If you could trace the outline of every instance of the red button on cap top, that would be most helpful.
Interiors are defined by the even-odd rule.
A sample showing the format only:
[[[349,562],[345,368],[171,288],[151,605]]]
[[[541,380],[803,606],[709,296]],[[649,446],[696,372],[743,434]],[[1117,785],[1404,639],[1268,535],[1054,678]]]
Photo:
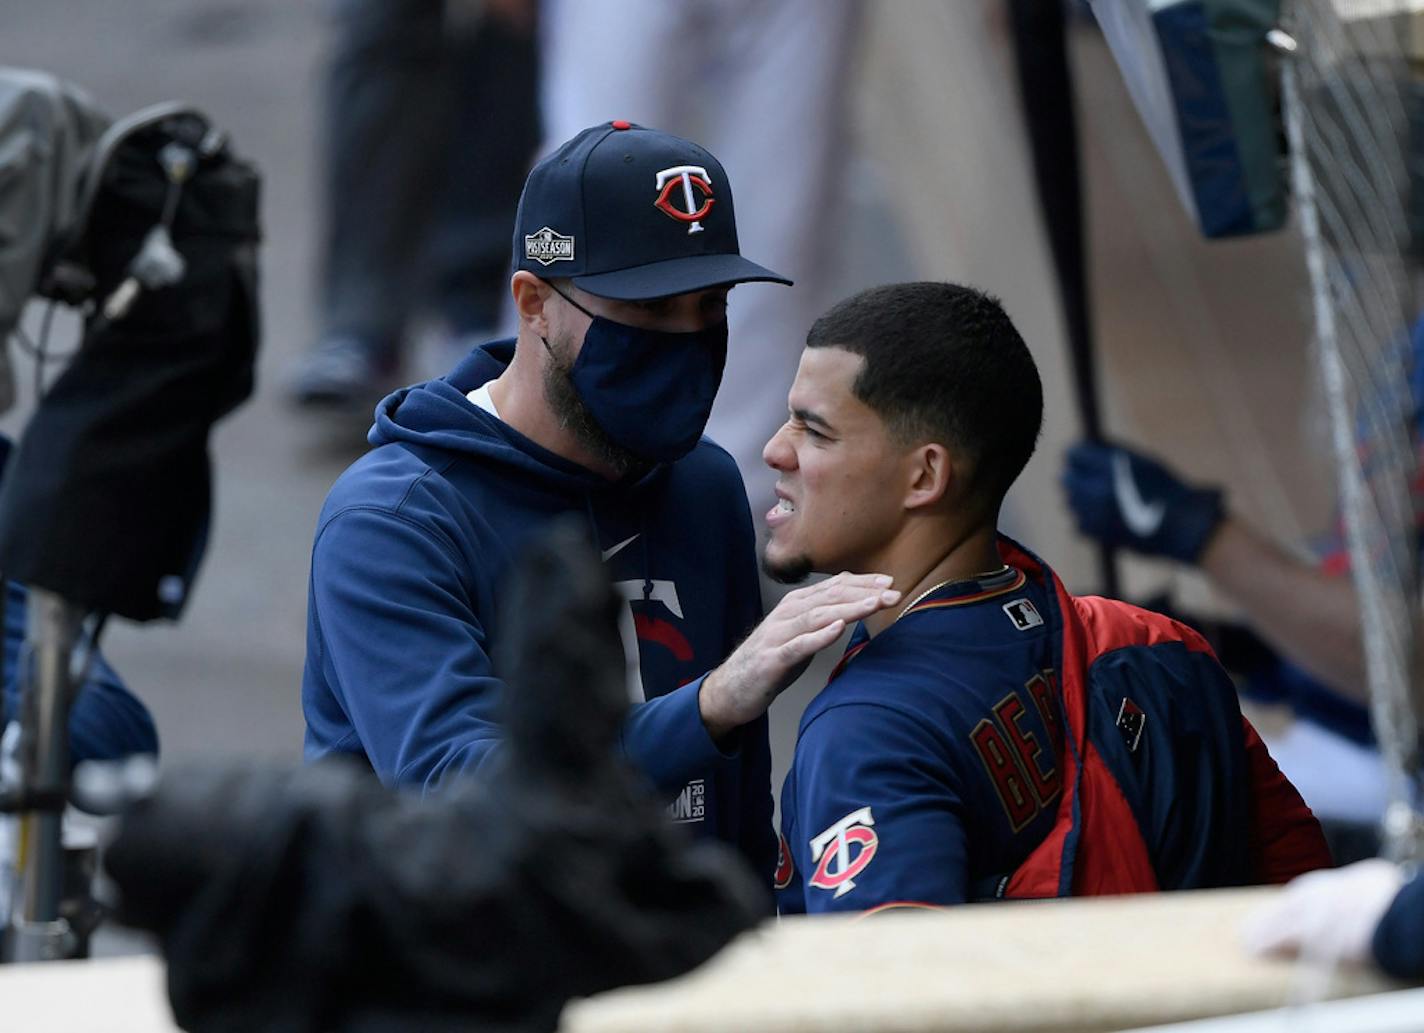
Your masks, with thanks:
[[[617,130],[627,130],[631,128],[631,123],[625,120],[615,120],[611,122],[612,127]]]

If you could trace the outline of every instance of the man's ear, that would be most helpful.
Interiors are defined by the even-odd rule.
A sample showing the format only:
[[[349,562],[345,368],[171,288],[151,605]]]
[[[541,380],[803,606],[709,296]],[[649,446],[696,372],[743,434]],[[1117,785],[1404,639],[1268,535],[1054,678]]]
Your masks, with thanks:
[[[958,483],[963,475],[950,451],[939,443],[926,443],[915,448],[907,457],[907,467],[909,482],[905,498],[905,508],[918,509],[933,505],[958,488]]]
[[[511,295],[520,324],[539,337],[547,337],[550,331],[545,309],[546,303],[553,290],[547,283],[526,270],[518,270],[513,274],[510,284]]]

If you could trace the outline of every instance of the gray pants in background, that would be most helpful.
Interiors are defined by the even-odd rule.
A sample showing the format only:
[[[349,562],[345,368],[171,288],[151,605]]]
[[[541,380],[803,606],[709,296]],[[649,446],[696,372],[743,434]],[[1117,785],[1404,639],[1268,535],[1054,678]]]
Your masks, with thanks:
[[[515,26],[493,18],[460,21],[445,0],[335,0],[332,6],[334,33],[326,80],[324,138],[325,231],[321,248],[322,332],[325,337],[353,336],[396,355],[416,311],[440,318],[454,334],[493,326],[504,291],[514,214],[522,184],[540,138],[537,95],[538,57],[533,26]]]

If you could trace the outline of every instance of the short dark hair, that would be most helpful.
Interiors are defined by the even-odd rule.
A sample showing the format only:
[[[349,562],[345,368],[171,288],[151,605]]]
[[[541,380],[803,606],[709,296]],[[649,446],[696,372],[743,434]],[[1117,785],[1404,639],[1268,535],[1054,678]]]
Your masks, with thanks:
[[[1041,427],[1043,407],[1041,382],[1032,355],[998,300],[976,288],[943,282],[910,282],[869,288],[839,303],[815,322],[808,335],[807,347],[838,347],[863,357],[864,365],[852,387],[853,394],[878,413],[898,442],[938,441],[965,454],[972,466],[969,491],[994,511],[1034,452]]]

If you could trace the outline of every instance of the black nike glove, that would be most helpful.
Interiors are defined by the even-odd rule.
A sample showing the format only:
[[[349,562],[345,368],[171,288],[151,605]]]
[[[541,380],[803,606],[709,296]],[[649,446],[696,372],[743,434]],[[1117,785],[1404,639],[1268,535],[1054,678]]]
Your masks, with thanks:
[[[1144,554],[1167,557],[1189,564],[1196,563],[1225,514],[1221,490],[1189,486],[1161,463],[1123,448],[1086,441],[1070,448],[1061,478],[1080,533],[1109,545],[1128,548]]]

